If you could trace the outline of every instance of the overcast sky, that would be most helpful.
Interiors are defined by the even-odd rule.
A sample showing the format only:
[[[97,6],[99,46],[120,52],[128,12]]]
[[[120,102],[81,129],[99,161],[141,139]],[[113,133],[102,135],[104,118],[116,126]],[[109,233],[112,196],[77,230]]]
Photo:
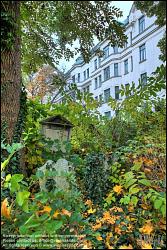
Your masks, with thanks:
[[[115,5],[113,6],[120,8],[123,12],[123,16],[117,20],[121,21],[124,21],[127,17],[131,8],[131,7],[133,3],[133,1],[112,1],[112,5]],[[63,59],[61,59],[58,67],[61,70],[65,70],[65,72],[71,68],[74,63],[76,59],[79,55],[77,55],[73,58],[72,58],[68,61],[67,61]]]

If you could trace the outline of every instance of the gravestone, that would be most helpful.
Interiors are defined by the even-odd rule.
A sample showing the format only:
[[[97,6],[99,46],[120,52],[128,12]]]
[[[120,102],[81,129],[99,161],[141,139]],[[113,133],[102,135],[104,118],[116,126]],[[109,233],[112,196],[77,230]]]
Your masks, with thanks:
[[[41,167],[38,170],[43,172],[44,176],[47,170],[52,171],[56,171],[57,173],[55,176],[51,177],[47,177],[39,178],[39,183],[41,191],[49,191],[46,185],[48,183],[46,182],[51,182],[53,181],[54,188],[60,188],[58,189],[68,190],[69,188],[69,184],[65,176],[63,176],[63,174],[68,173],[71,171],[72,171],[72,167],[66,159],[60,158],[56,163],[51,160],[49,160]]]

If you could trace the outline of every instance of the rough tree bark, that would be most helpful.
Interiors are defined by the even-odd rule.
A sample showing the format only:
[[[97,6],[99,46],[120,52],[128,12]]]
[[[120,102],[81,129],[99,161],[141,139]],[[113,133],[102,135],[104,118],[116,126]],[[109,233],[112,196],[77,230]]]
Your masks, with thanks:
[[[1,126],[6,123],[7,127],[5,133],[6,131],[6,138],[8,143],[11,143],[14,134],[15,128],[17,121],[20,108],[20,103],[21,81],[21,54],[20,41],[19,28],[20,6],[20,1],[2,1],[1,3],[3,11],[8,14],[11,15],[14,23],[14,26],[12,30],[9,24],[9,29],[5,28],[4,29],[8,34],[4,34],[8,37],[9,32],[13,35],[12,43],[12,47],[3,47],[1,53]]]

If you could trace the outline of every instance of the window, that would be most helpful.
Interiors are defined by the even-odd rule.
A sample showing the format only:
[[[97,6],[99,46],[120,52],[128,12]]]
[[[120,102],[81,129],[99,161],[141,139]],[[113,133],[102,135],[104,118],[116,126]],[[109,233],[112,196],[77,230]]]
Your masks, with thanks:
[[[96,77],[95,79],[95,89],[99,88],[98,87],[98,81]]]
[[[143,45],[139,47],[140,61],[141,62],[145,60],[146,60],[146,48],[144,43]]]
[[[114,63],[114,75],[115,77],[118,76],[118,63]]]
[[[82,72],[84,73],[84,80],[86,80],[86,71]]]
[[[101,59],[102,58],[98,57],[98,64],[100,68],[101,63]]]
[[[133,57],[131,55],[131,73],[133,70]]]
[[[98,59],[94,60],[94,68],[96,71],[97,67],[97,60]]]
[[[119,100],[119,86],[115,86],[115,99],[118,100]]]
[[[96,96],[95,99],[96,100],[98,101],[98,96]]]
[[[78,84],[80,81],[80,73],[78,73]]]
[[[139,33],[143,32],[145,29],[145,18],[143,15],[139,20]]]
[[[104,69],[104,81],[108,80],[110,77],[110,67],[108,65],[108,67]]]
[[[124,74],[128,74],[128,59],[124,61]]]
[[[109,112],[105,112],[104,114],[109,120],[111,117],[111,111],[107,111]]]
[[[89,78],[89,67],[87,70],[87,78]]]
[[[104,101],[107,102],[108,102],[108,101],[110,97],[110,88],[105,90],[104,91]]]
[[[89,86],[87,86],[86,89],[87,92],[89,92]]]
[[[132,32],[130,32],[130,43],[132,46]]]
[[[89,92],[89,84],[87,87],[83,88],[84,93],[87,92]]]
[[[144,87],[147,83],[147,73],[143,73],[142,75],[141,73],[141,83]]]
[[[107,46],[103,49],[104,55],[104,59],[108,57],[109,55],[109,46]]]
[[[116,53],[118,53],[118,46],[114,46],[113,48],[113,52]]]
[[[101,75],[99,75],[99,87],[103,86],[102,85],[102,82]]]
[[[75,76],[76,75],[72,76],[72,82],[75,83]]]
[[[103,100],[103,95],[101,93],[99,96],[99,101],[102,102]]]

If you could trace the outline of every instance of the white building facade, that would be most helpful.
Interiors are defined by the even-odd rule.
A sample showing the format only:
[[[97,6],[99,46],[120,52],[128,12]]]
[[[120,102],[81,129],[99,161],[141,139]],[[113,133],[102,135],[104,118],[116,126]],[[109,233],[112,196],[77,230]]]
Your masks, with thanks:
[[[118,90],[121,88],[121,84],[125,85],[134,82],[137,86],[140,78],[144,82],[146,82],[148,76],[158,68],[163,63],[159,59],[160,50],[157,46],[158,42],[163,36],[165,31],[165,27],[158,27],[155,23],[156,17],[152,17],[150,18],[144,15],[138,10],[137,10],[133,4],[128,17],[124,24],[126,29],[125,33],[128,38],[127,42],[124,47],[125,48],[112,47],[107,40],[99,43],[96,47],[104,52],[104,56],[100,58],[97,55],[93,54],[89,63],[84,63],[82,57],[77,58],[75,63],[67,73],[67,83],[76,83],[78,88],[82,91],[88,91],[93,94],[93,97],[97,100],[103,100],[101,107],[99,109],[100,113],[109,117],[113,116],[114,113],[107,104],[108,99],[110,96],[121,101],[121,97]],[[61,96],[55,101],[60,103]]]

